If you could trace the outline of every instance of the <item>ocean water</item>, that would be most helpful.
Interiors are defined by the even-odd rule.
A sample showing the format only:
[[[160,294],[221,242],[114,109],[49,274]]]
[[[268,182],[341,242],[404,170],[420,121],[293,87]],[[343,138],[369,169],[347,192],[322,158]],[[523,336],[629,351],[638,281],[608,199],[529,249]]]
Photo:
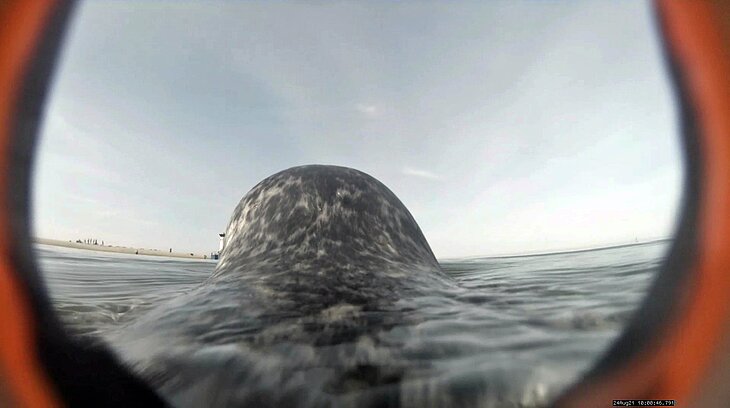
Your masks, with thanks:
[[[213,288],[207,280],[215,268],[215,261],[191,260],[97,252],[40,245],[35,246],[51,298],[62,320],[76,335],[105,340],[130,367],[149,381],[173,406],[410,406],[538,407],[545,404],[584,372],[624,327],[657,272],[669,242],[656,242],[612,248],[542,255],[444,260],[440,264],[456,285],[399,301],[382,310],[360,310],[345,304],[327,310],[327,324],[302,316],[252,316],[234,283],[219,282]]]

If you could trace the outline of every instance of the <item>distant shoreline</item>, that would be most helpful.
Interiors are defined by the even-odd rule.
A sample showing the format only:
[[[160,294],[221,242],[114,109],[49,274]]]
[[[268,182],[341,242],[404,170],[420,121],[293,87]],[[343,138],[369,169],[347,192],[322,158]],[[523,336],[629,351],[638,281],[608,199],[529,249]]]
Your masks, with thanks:
[[[81,249],[105,252],[145,255],[170,257],[175,258],[199,259],[203,259],[209,254],[196,254],[176,252],[169,252],[169,250],[163,250],[139,248],[128,247],[107,245],[94,245],[60,240],[41,238],[33,238],[34,243],[69,248]]]
[[[171,252],[163,250],[104,245],[94,245],[53,239],[39,238],[33,238],[35,243],[53,246],[90,250],[94,251],[158,256],[177,258],[198,259],[211,259],[207,254],[196,254],[176,252]],[[671,238],[661,238],[652,240],[634,243],[628,243],[590,248],[585,248],[536,253],[498,255],[476,256],[471,256],[455,258],[447,258],[439,259],[439,261],[471,261],[481,259],[512,258],[553,255],[612,249],[633,246],[657,243],[667,241],[671,241]]]

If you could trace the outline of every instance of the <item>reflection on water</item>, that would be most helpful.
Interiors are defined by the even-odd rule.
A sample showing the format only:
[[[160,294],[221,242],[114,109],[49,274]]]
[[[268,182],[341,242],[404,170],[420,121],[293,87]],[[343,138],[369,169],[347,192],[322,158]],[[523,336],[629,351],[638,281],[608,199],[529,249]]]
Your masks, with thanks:
[[[37,250],[50,294],[61,317],[78,335],[99,336],[110,342],[124,360],[152,382],[175,406],[236,406],[245,404],[295,406],[360,405],[526,407],[542,405],[589,366],[626,323],[659,266],[668,243],[659,242],[616,248],[547,255],[442,261],[443,268],[457,284],[453,287],[402,299],[385,309],[362,310],[344,305],[326,310],[328,324],[316,316],[277,316],[277,322],[247,309],[247,300],[235,282],[219,281],[214,288],[203,284],[215,268],[215,261],[198,261],[93,252],[38,245]]]

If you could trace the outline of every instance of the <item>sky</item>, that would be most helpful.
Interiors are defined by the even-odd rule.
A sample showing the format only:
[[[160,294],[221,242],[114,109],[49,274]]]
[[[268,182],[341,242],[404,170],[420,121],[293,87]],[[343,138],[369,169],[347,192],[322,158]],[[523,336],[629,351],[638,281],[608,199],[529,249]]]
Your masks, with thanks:
[[[68,240],[97,238],[109,244],[205,253],[213,252],[239,199],[260,180],[281,170],[303,164],[334,164],[360,169],[385,183],[412,212],[438,258],[541,252],[671,237],[682,187],[682,167],[675,106],[649,3],[632,1],[540,2],[252,2],[200,3],[95,1],[80,3],[69,29],[46,111],[36,163],[33,197],[34,233],[38,237]]]

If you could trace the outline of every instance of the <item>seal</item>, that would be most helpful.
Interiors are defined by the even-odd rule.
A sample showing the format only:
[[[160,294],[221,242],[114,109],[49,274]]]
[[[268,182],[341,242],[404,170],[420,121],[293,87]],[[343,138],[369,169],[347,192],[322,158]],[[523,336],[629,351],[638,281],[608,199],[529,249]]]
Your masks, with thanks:
[[[390,189],[368,174],[350,168],[327,165],[308,165],[287,169],[264,179],[243,197],[234,212],[227,228],[221,258],[212,279],[234,276],[279,299],[288,298],[297,310],[308,311],[327,308],[339,303],[359,305],[400,296],[399,291],[416,290],[434,280],[443,281],[447,280],[419,226],[409,211]]]

